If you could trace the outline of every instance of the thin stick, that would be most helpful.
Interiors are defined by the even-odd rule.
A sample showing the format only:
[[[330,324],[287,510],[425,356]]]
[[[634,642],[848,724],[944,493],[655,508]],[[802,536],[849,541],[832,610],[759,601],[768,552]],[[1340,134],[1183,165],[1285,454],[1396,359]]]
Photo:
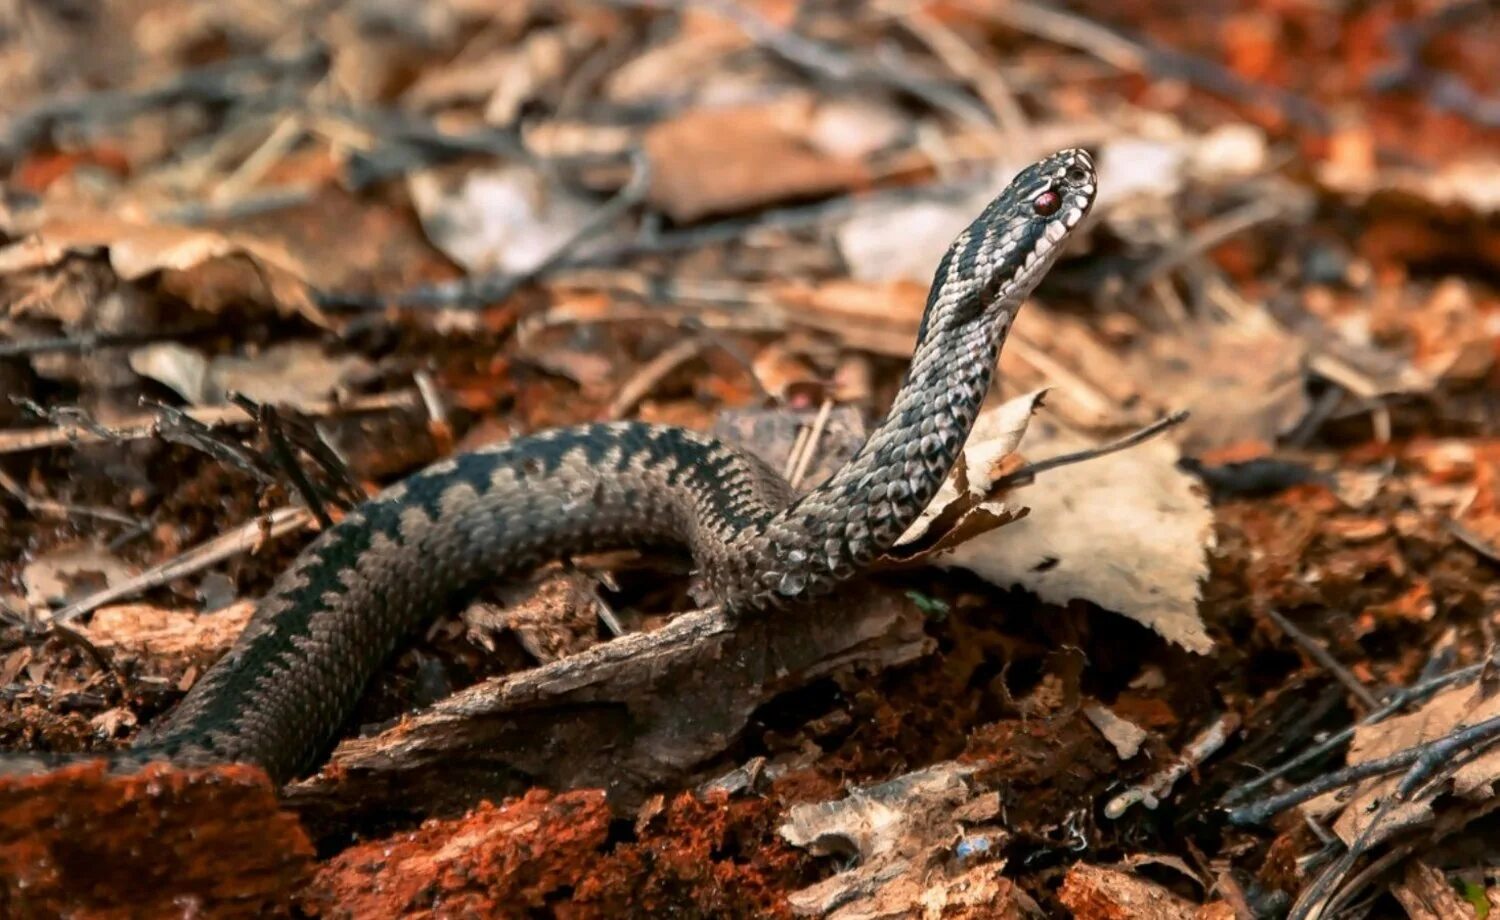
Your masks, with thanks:
[[[47,499],[35,498],[17,482],[0,470],[0,488],[11,495],[29,511],[39,516],[48,515],[64,518],[71,517],[91,517],[133,527],[138,523],[135,519],[109,508],[72,505]]]
[[[1179,779],[1202,764],[1227,743],[1231,734],[1239,727],[1240,719],[1236,713],[1228,712],[1223,714],[1197,734],[1186,746],[1176,761],[1141,783],[1112,798],[1105,808],[1105,815],[1112,820],[1118,819],[1132,806],[1139,803],[1153,810],[1159,805],[1160,799],[1168,794]]]
[[[283,430],[275,406],[267,404],[257,404],[239,393],[233,393],[228,397],[247,411],[255,414],[270,443],[273,458],[289,479],[294,489],[317,520],[321,528],[328,529],[333,526],[333,522],[318,491],[313,485],[299,463]]]
[[[1183,238],[1180,242],[1141,268],[1132,279],[1130,295],[1134,295],[1150,283],[1197,256],[1247,230],[1282,216],[1286,209],[1281,202],[1265,199],[1255,199],[1249,203],[1205,223]]]
[[[1227,816],[1232,823],[1243,826],[1261,824],[1282,811],[1334,789],[1367,779],[1410,767],[1430,752],[1439,751],[1444,758],[1463,745],[1491,741],[1500,729],[1500,715],[1455,732],[1443,738],[1404,749],[1385,757],[1352,765],[1325,775],[1256,804],[1231,810]]]
[[[825,397],[816,416],[804,445],[803,453],[798,459],[793,473],[788,482],[794,491],[799,489],[815,456],[833,406],[833,400]]]
[[[674,370],[702,353],[707,343],[699,337],[683,338],[641,366],[622,387],[606,411],[607,418],[622,419],[667,376]]]
[[[1227,792],[1221,800],[1223,806],[1233,806],[1248,799],[1258,790],[1289,772],[1322,756],[1351,738],[1359,727],[1375,724],[1415,702],[1420,702],[1449,685],[1466,683],[1477,678],[1486,665],[1481,662],[1430,679],[1401,690],[1390,697],[1384,706],[1287,761]]]
[[[1368,711],[1379,710],[1380,702],[1370,690],[1364,685],[1327,650],[1310,635],[1299,628],[1274,609],[1268,609],[1264,612],[1279,628],[1321,666],[1327,670],[1354,695],[1358,698]]]
[[[132,416],[112,430],[80,418],[63,419],[58,412],[49,412],[48,416],[56,427],[0,430],[0,455],[76,444],[134,440],[156,436],[157,414]],[[308,416],[327,416],[342,413],[381,411],[419,406],[419,394],[414,390],[404,390],[353,399],[346,402],[325,401],[309,405],[301,413]],[[184,415],[209,427],[255,423],[255,419],[238,406],[227,406],[193,407],[182,411]]]
[[[1134,446],[1186,421],[1191,414],[1186,410],[1179,410],[1113,442],[1076,452],[1061,455],[1028,465],[996,479],[992,485],[992,489],[1009,488],[1030,484],[1040,473],[1063,466],[1090,460]]]
[[[232,557],[253,550],[267,540],[276,539],[304,528],[314,520],[310,511],[302,507],[284,507],[193,547],[173,559],[147,570],[119,585],[96,592],[54,613],[51,622],[65,623],[91,612],[106,604],[133,597],[182,577],[193,574]]]

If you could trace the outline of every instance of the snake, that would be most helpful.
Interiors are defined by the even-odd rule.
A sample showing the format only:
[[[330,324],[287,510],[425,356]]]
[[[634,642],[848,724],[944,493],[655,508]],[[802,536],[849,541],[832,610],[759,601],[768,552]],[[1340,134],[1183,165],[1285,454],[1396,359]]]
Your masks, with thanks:
[[[948,477],[987,396],[1002,347],[1015,316],[1094,204],[1098,178],[1089,152],[1073,147],[1049,155],[1023,168],[952,242],[937,265],[903,381],[884,416],[848,461],[816,487],[798,494],[770,465],[750,452],[689,428],[624,421],[545,430],[443,459],[365,500],[312,540],[274,582],[231,647],[200,677],[174,709],[105,760],[117,770],[162,760],[183,765],[245,763],[260,767],[278,787],[308,773],[327,757],[372,677],[399,647],[432,619],[459,606],[488,582],[577,554],[624,549],[686,548],[703,583],[728,615],[739,618],[814,601],[861,574],[909,528]]]

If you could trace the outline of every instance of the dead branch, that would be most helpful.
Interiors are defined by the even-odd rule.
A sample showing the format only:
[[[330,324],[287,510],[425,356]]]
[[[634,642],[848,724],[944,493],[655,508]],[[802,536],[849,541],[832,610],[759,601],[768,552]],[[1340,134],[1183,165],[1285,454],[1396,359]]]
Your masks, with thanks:
[[[854,665],[881,668],[912,660],[933,649],[916,606],[903,596],[865,586],[859,593],[813,611],[796,609],[736,623],[717,609],[682,614],[656,632],[630,634],[577,655],[469,688],[378,736],[345,740],[320,775],[287,788],[288,801],[314,820],[368,810],[376,802],[424,811],[458,806],[534,783],[556,788],[603,786],[620,801],[636,801],[656,784],[679,777],[725,750],[757,708],[774,696],[838,669]]]

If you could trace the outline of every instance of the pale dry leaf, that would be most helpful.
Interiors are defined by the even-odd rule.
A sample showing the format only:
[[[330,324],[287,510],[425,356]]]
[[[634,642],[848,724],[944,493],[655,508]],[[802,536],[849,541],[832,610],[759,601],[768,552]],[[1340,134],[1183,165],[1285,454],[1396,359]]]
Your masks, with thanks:
[[[408,182],[413,202],[429,241],[472,274],[502,273],[517,274],[534,270],[589,222],[599,204],[555,186],[539,171],[527,165],[513,164],[490,169],[426,171],[413,174]],[[582,254],[611,236],[606,230],[579,247]]]
[[[955,201],[920,201],[897,203],[870,203],[859,206],[835,231],[836,243],[853,279],[862,282],[905,280],[925,284],[932,280],[934,270],[957,234],[970,224],[987,202],[990,189]]]
[[[220,405],[227,402],[227,393],[240,393],[259,403],[304,408],[327,401],[331,394],[352,382],[375,372],[372,364],[356,354],[328,356],[318,344],[304,340],[275,345],[251,356],[222,355],[209,358],[196,350],[174,342],[157,343],[132,350],[129,357],[132,369],[173,389],[192,405]]]
[[[135,281],[160,272],[167,286],[199,309],[216,310],[234,300],[265,303],[284,315],[297,314],[325,328],[330,323],[315,304],[307,281],[308,271],[294,255],[271,241],[238,237],[206,229],[134,222],[106,215],[89,215],[46,221],[16,242],[0,248],[0,275],[53,267],[73,255],[107,251],[111,267],[121,280]],[[238,274],[222,270],[239,263],[250,269]],[[200,274],[213,271],[212,283],[201,283]]]
[[[848,158],[865,158],[894,145],[911,128],[907,117],[887,99],[847,96],[825,101],[818,106],[807,139],[819,150],[829,155]]]
[[[870,170],[858,159],[821,153],[806,141],[811,122],[811,99],[796,99],[773,104],[690,110],[653,126],[645,135],[644,146],[651,168],[649,201],[677,222],[690,222],[710,215],[736,213],[785,201],[843,191],[867,183]]]
[[[61,605],[102,587],[114,587],[129,579],[133,573],[128,565],[102,546],[77,545],[46,552],[27,563],[21,575],[27,602],[34,609],[40,610]]]
[[[1084,715],[1115,748],[1121,760],[1129,760],[1139,753],[1141,746],[1148,737],[1148,733],[1137,725],[1119,716],[1107,707],[1097,703],[1092,703],[1083,707]]]
[[[1207,576],[1207,551],[1213,544],[1213,513],[1195,480],[1175,467],[1180,453],[1168,440],[1159,438],[1102,457],[1048,471],[1011,499],[1031,509],[1026,518],[959,546],[935,564],[965,568],[1001,587],[1023,586],[1055,605],[1082,599],[1134,619],[1188,650],[1207,654],[1212,644],[1197,611],[1201,580]],[[1094,442],[1067,431],[1043,414],[1034,419],[1022,447],[1029,459],[1037,460],[1094,446]]]
[[[1491,158],[1458,159],[1435,168],[1399,167],[1372,168],[1353,159],[1332,158],[1316,164],[1316,176],[1325,187],[1352,200],[1361,201],[1382,193],[1398,193],[1411,196],[1437,209],[1446,209],[1456,206],[1465,207],[1478,214],[1492,214],[1500,210],[1500,163]]]

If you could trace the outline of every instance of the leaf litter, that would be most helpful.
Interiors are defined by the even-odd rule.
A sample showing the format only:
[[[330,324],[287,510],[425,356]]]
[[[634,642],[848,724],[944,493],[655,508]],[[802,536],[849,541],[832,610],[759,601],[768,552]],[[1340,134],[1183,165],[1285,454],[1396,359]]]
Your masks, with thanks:
[[[863,591],[811,618],[739,631],[705,611],[681,557],[649,553],[578,559],[534,582],[499,586],[428,630],[373,683],[331,766],[280,795],[238,767],[109,778],[83,769],[0,783],[6,902],[40,915],[108,905],[349,915],[529,910],[566,916],[1445,916],[1500,897],[1489,862],[1464,844],[1494,834],[1492,652],[1500,547],[1494,405],[1497,333],[1493,9],[1474,3],[1329,7],[1238,1],[1220,9],[931,3],[900,11],[786,2],[579,5],[347,2],[277,11],[154,0],[146,4],[24,4],[0,13],[0,77],[11,90],[0,150],[9,183],[0,205],[0,737],[16,751],[95,751],[122,744],[182,696],[305,540],[359,498],[449,452],[557,424],[630,416],[719,432],[810,489],[848,458],[898,385],[940,251],[1019,164],[1064,144],[1090,147],[1102,173],[1091,222],[1016,321],[991,401],[957,474]],[[141,839],[155,840],[150,871],[132,871]]]

